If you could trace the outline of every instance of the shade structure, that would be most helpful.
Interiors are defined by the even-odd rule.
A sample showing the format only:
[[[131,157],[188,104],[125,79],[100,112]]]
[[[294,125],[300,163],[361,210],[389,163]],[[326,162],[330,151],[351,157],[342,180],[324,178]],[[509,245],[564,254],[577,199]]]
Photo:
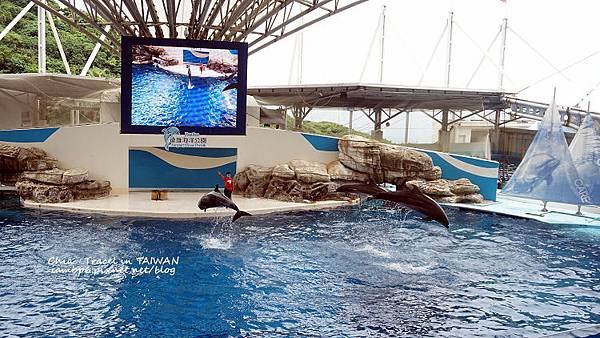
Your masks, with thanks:
[[[591,115],[587,114],[582,123],[569,148],[575,166],[581,179],[584,183],[587,189],[589,196],[589,204],[600,205],[600,134],[594,123]]]
[[[293,106],[306,106],[322,108],[352,108],[359,109],[388,108],[407,110],[426,110],[433,109],[458,111],[465,110],[471,111],[504,109],[511,106],[503,99],[505,92],[496,90],[450,89],[446,88],[416,87],[393,85],[355,83],[340,83],[338,84],[295,85],[277,86],[257,86],[248,88],[248,94],[254,97],[261,105],[286,107]]]
[[[120,88],[120,81],[117,79],[105,79],[80,76],[56,74],[24,74],[0,74],[0,91],[12,93],[28,93],[37,95],[41,97],[56,97],[85,98],[97,96],[106,91]]]
[[[561,120],[554,98],[545,113],[540,127],[522,161],[509,181],[502,191],[504,194],[546,201],[560,202],[579,205],[587,203],[587,189],[580,178],[574,164],[565,138]]]

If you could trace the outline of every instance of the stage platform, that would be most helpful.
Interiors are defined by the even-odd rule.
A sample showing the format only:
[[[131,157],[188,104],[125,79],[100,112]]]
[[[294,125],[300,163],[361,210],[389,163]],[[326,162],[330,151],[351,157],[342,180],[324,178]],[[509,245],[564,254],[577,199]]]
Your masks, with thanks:
[[[192,77],[211,78],[224,78],[228,76],[228,74],[219,73],[211,69],[207,68],[203,71],[200,71],[200,67],[192,65],[190,69]],[[178,64],[180,65],[168,66],[156,65],[160,68],[167,71],[186,76],[188,76],[188,70],[185,64]]]
[[[24,201],[22,206],[32,209],[69,211],[71,212],[105,214],[105,215],[168,218],[187,218],[229,216],[234,214],[233,210],[222,208],[214,208],[203,212],[196,206],[200,198],[206,192],[168,192],[168,200],[160,201],[154,201],[150,199],[151,194],[148,190],[144,192],[132,192],[110,196],[106,198],[94,200],[83,200],[64,203],[38,203],[30,201]],[[310,210],[331,208],[349,204],[349,202],[339,201],[324,201],[312,203],[299,203],[285,202],[261,198],[247,198],[234,195],[233,200],[239,208],[252,214],[264,214],[300,210]]]
[[[65,203],[38,203],[30,201],[23,201],[24,207],[32,209],[51,210],[58,210],[85,213],[95,213],[119,216],[130,216],[168,218],[186,218],[228,216],[233,215],[233,210],[221,208],[208,209],[207,213],[198,209],[197,202],[204,192],[168,192],[169,199],[164,201],[154,201],[150,199],[150,191],[119,194],[96,200],[84,200]],[[499,194],[496,202],[487,201],[480,204],[440,203],[445,207],[450,207],[529,219],[551,224],[567,224],[600,227],[600,207],[582,206],[582,216],[575,215],[578,207],[565,204],[549,202],[547,206],[549,212],[540,212],[543,204],[539,201],[507,196]],[[297,203],[280,201],[261,198],[247,198],[234,195],[234,201],[240,209],[255,214],[264,214],[300,210],[309,210],[333,208],[350,204],[344,201],[323,201],[312,203]]]
[[[477,204],[441,203],[446,206],[510,216],[535,220],[546,223],[553,224],[587,225],[589,226],[600,227],[600,207],[590,206],[585,206],[581,209],[583,216],[574,215],[577,211],[577,206],[559,203],[549,202],[547,205],[548,212],[542,212],[543,203],[540,201],[503,195],[499,193],[496,202],[487,201],[483,203]]]

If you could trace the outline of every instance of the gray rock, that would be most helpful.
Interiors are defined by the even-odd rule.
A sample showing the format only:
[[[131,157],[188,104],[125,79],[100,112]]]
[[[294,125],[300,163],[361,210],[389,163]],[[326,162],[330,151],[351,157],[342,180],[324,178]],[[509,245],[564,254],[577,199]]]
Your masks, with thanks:
[[[409,181],[405,183],[408,188],[415,188],[427,195],[440,197],[447,196],[454,196],[450,189],[450,186],[447,180],[441,179],[432,181],[416,180]]]
[[[109,196],[111,192],[111,187],[109,181],[99,181],[93,180],[79,183],[74,185],[70,185],[71,190],[75,200],[84,200],[104,198]]]
[[[69,202],[74,200],[95,199],[109,196],[111,191],[110,182],[106,181],[87,181],[76,184],[60,185],[56,185],[24,179],[17,182],[15,187],[20,196],[24,199],[40,203],[60,203]]]
[[[56,203],[69,202],[75,200],[71,189],[67,186],[53,185],[26,180],[21,180],[16,183],[16,189],[22,199],[29,200],[40,203]]]
[[[294,179],[295,179],[296,175],[295,171],[293,169],[292,170],[288,164],[279,164],[273,168],[272,175],[274,177],[276,177],[289,180]]]
[[[50,170],[36,171],[24,172],[22,176],[23,179],[31,180],[37,182],[50,184],[57,185],[63,184],[63,175],[65,171],[61,169],[56,168]]]
[[[272,199],[284,201],[295,202],[301,202],[303,198],[302,197],[302,186],[299,182],[294,179],[286,179],[279,177],[273,177],[270,182],[262,197]]]
[[[0,143],[0,172],[4,173],[40,170],[46,170],[56,168],[57,164],[57,160],[49,156],[43,150],[33,147],[29,148],[16,146],[10,144]]]
[[[0,179],[3,183],[14,184],[18,194],[21,198],[42,203],[59,203],[72,201],[78,199],[87,199],[104,197],[109,195],[111,191],[110,182],[106,181],[89,181],[88,171],[84,169],[72,169],[64,170],[57,167],[58,161],[46,154],[43,150],[33,147],[29,148],[0,143]]]
[[[478,194],[471,194],[467,195],[463,195],[447,196],[442,197],[438,196],[430,196],[439,202],[446,203],[480,203],[484,202],[484,199],[482,195]]]
[[[323,163],[307,161],[303,160],[291,160],[288,164],[291,169],[295,172],[296,179],[301,182],[306,183],[327,182],[331,180],[327,171],[327,166]]]
[[[358,182],[369,182],[369,175],[349,168],[345,166],[338,160],[330,162],[327,166],[327,171],[332,181],[336,180]]]
[[[400,184],[405,181],[420,178],[425,178],[429,180],[441,178],[441,171],[439,167],[434,167],[432,159],[425,153],[414,149],[396,145],[386,144],[355,135],[344,135],[340,140],[338,144],[340,162],[347,168],[369,175],[370,180],[376,183],[384,183]]]
[[[457,180],[449,182],[450,189],[454,194],[459,195],[465,195],[478,194],[480,191],[480,187],[470,182],[470,180],[466,178],[462,178]]]
[[[75,169],[69,169],[64,172],[62,178],[62,183],[65,184],[75,184],[84,182],[89,180],[88,170],[77,168],[73,168]]]
[[[266,190],[272,177],[273,167],[263,167],[256,165],[250,165],[242,171],[236,174],[234,181],[236,182],[236,191],[242,192],[245,196],[252,197],[263,197]]]
[[[356,171],[368,174],[375,182],[380,183],[383,181],[383,174],[381,169],[380,152],[379,143],[375,141],[356,135],[345,135],[338,141],[339,158],[340,162],[345,166]]]

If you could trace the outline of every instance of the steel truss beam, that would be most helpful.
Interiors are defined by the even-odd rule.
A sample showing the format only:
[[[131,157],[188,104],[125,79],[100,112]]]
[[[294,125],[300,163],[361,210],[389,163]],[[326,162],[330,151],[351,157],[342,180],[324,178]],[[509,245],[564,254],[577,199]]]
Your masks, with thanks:
[[[120,35],[148,37],[164,37],[164,30],[168,31],[168,36],[176,38],[179,28],[184,27],[187,39],[207,39],[229,41],[246,41],[249,45],[249,54],[254,53],[304,28],[369,0],[145,0],[52,0],[61,6],[45,4],[40,0],[31,1],[45,9],[59,19],[74,27],[115,54],[119,53]],[[99,42],[101,34],[106,35],[106,41]],[[108,34],[103,28],[107,25],[112,26]],[[181,21],[185,17],[187,21]]]
[[[43,8],[61,20],[75,28],[79,31],[84,34],[93,41],[99,43],[106,48],[111,52],[116,55],[118,55],[120,51],[120,47],[111,45],[106,42],[101,40],[99,36],[103,33],[103,29],[98,33],[93,33],[81,25],[81,21],[76,18],[70,18],[65,15],[61,12],[43,2],[39,0],[32,0],[35,4]]]
[[[388,108],[390,109],[381,109],[382,115],[382,116],[386,116],[379,123],[384,124],[390,121],[394,118],[398,116],[403,113],[408,112],[407,110],[392,108]],[[365,116],[371,120],[371,122],[376,123],[376,120],[374,116],[375,114],[375,109],[371,109],[365,110],[366,109],[361,109],[361,110]]]

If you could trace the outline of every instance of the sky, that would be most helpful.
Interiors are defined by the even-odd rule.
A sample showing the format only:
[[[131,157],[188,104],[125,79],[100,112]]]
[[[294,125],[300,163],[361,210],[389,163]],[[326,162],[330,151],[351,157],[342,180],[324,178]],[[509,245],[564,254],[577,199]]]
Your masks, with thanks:
[[[445,87],[447,48],[447,36],[443,37],[435,55],[433,50],[442,33],[450,12],[454,12],[454,21],[450,86],[465,89],[483,55],[500,29],[503,18],[509,19],[506,44],[504,90],[515,93],[521,98],[549,103],[552,97],[553,87],[557,88],[557,104],[571,107],[583,99],[581,106],[585,108],[590,99],[592,111],[600,111],[600,21],[596,18],[600,10],[600,1],[580,0],[563,1],[555,0],[475,0],[371,0],[309,27],[303,31],[303,43],[301,84],[351,83],[378,83],[380,48],[380,17],[385,4],[386,21],[383,84],[418,85],[422,76],[421,86]],[[279,85],[299,82],[297,42],[300,38],[297,33],[249,57],[248,85]],[[499,73],[501,38],[498,37],[468,88],[487,89],[499,89]],[[344,112],[316,112],[309,115],[308,119],[319,120],[326,119],[347,124],[348,114]],[[431,123],[418,118],[410,119],[416,138],[423,133],[418,129],[430,129]],[[354,126],[366,125],[365,130],[371,129],[367,119],[363,117],[354,122]],[[393,121],[391,129],[403,129],[404,122],[400,119]],[[589,58],[562,72],[556,72],[589,56]],[[399,134],[391,131],[392,138],[399,139]],[[430,58],[430,67],[424,72]]]

